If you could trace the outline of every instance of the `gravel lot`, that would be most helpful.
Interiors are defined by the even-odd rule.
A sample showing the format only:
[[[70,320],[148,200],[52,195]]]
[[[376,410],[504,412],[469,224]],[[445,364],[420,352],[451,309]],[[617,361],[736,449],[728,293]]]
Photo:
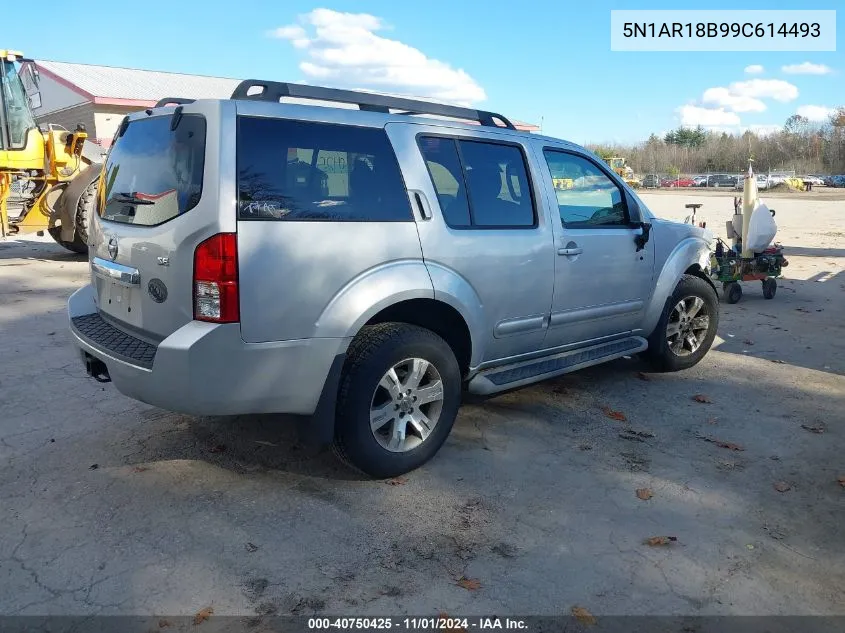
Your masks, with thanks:
[[[563,614],[580,605],[594,614],[810,614],[845,615],[845,486],[836,481],[845,475],[845,204],[829,196],[778,196],[773,203],[790,263],[774,301],[764,301],[758,283],[746,284],[743,300],[724,309],[715,349],[694,370],[672,375],[651,374],[635,360],[622,360],[464,408],[449,441],[435,460],[406,478],[390,482],[364,481],[325,454],[298,443],[290,422],[272,417],[192,418],[141,405],[87,378],[70,342],[64,310],[66,299],[87,278],[87,263],[41,237],[0,242],[0,614],[193,614],[211,605],[215,615],[320,614]],[[661,216],[683,218],[683,204],[699,197],[705,204],[699,215],[718,231],[732,213],[731,194],[643,193],[644,200]],[[643,544],[651,536],[678,537],[665,547]],[[634,492],[643,487],[654,496],[643,501]]]

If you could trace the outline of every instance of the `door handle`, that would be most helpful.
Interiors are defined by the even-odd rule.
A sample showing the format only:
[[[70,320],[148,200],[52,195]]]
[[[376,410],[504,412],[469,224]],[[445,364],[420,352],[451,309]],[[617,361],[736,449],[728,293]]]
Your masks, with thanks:
[[[567,256],[573,256],[581,254],[584,250],[580,247],[568,247],[564,248],[558,248],[558,255]]]

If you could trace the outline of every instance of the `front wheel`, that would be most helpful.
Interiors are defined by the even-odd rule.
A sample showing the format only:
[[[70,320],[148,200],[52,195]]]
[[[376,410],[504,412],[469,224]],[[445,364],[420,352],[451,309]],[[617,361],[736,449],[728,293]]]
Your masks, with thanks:
[[[719,309],[718,298],[712,286],[702,278],[692,275],[684,275],[667,303],[660,320],[648,340],[649,344],[646,356],[653,366],[660,371],[672,372],[689,368],[697,364],[709,350],[715,337],[719,320]]]
[[[351,343],[342,375],[336,410],[335,451],[345,462],[371,476],[378,478],[394,477],[418,468],[434,456],[448,437],[460,407],[461,373],[453,352],[443,339],[427,329],[402,323],[386,323],[365,327]]]

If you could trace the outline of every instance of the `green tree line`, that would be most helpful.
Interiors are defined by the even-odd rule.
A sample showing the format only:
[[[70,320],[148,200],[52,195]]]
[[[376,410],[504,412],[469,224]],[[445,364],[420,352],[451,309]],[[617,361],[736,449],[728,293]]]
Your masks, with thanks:
[[[632,145],[594,145],[589,147],[602,157],[624,156],[634,171],[641,174],[651,173],[664,174],[701,174],[711,172],[740,173],[746,171],[749,158],[753,159],[755,172],[786,170],[802,174],[845,174],[845,107],[841,107],[824,122],[812,122],[799,115],[790,116],[780,130],[764,134],[747,131],[741,135],[706,130],[700,126],[696,128],[680,127],[665,134],[662,138],[653,133],[646,141]]]

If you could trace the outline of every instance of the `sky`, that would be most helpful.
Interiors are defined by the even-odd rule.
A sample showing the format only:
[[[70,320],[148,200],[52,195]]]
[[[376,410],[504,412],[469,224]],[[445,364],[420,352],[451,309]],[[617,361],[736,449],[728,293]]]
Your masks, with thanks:
[[[378,0],[181,0],[167,3],[156,0],[102,8],[102,2],[78,0],[70,12],[54,0],[41,0],[38,14],[60,16],[62,37],[48,37],[40,20],[3,20],[0,24],[0,45],[42,59],[231,77],[265,79],[378,90],[433,98],[495,111],[514,119],[542,125],[543,133],[579,143],[632,143],[686,124],[739,133],[747,129],[763,131],[781,127],[789,116],[798,113],[812,120],[823,120],[830,109],[845,104],[845,35],[840,35],[837,52],[615,52],[610,50],[610,10],[636,8],[639,2],[536,0],[490,3],[431,0],[412,2]],[[769,0],[709,1],[707,9],[797,9],[804,3]],[[837,9],[837,32],[845,33],[845,9],[840,0],[815,0],[812,9]],[[651,0],[640,5],[644,9],[678,9],[680,3]]]

